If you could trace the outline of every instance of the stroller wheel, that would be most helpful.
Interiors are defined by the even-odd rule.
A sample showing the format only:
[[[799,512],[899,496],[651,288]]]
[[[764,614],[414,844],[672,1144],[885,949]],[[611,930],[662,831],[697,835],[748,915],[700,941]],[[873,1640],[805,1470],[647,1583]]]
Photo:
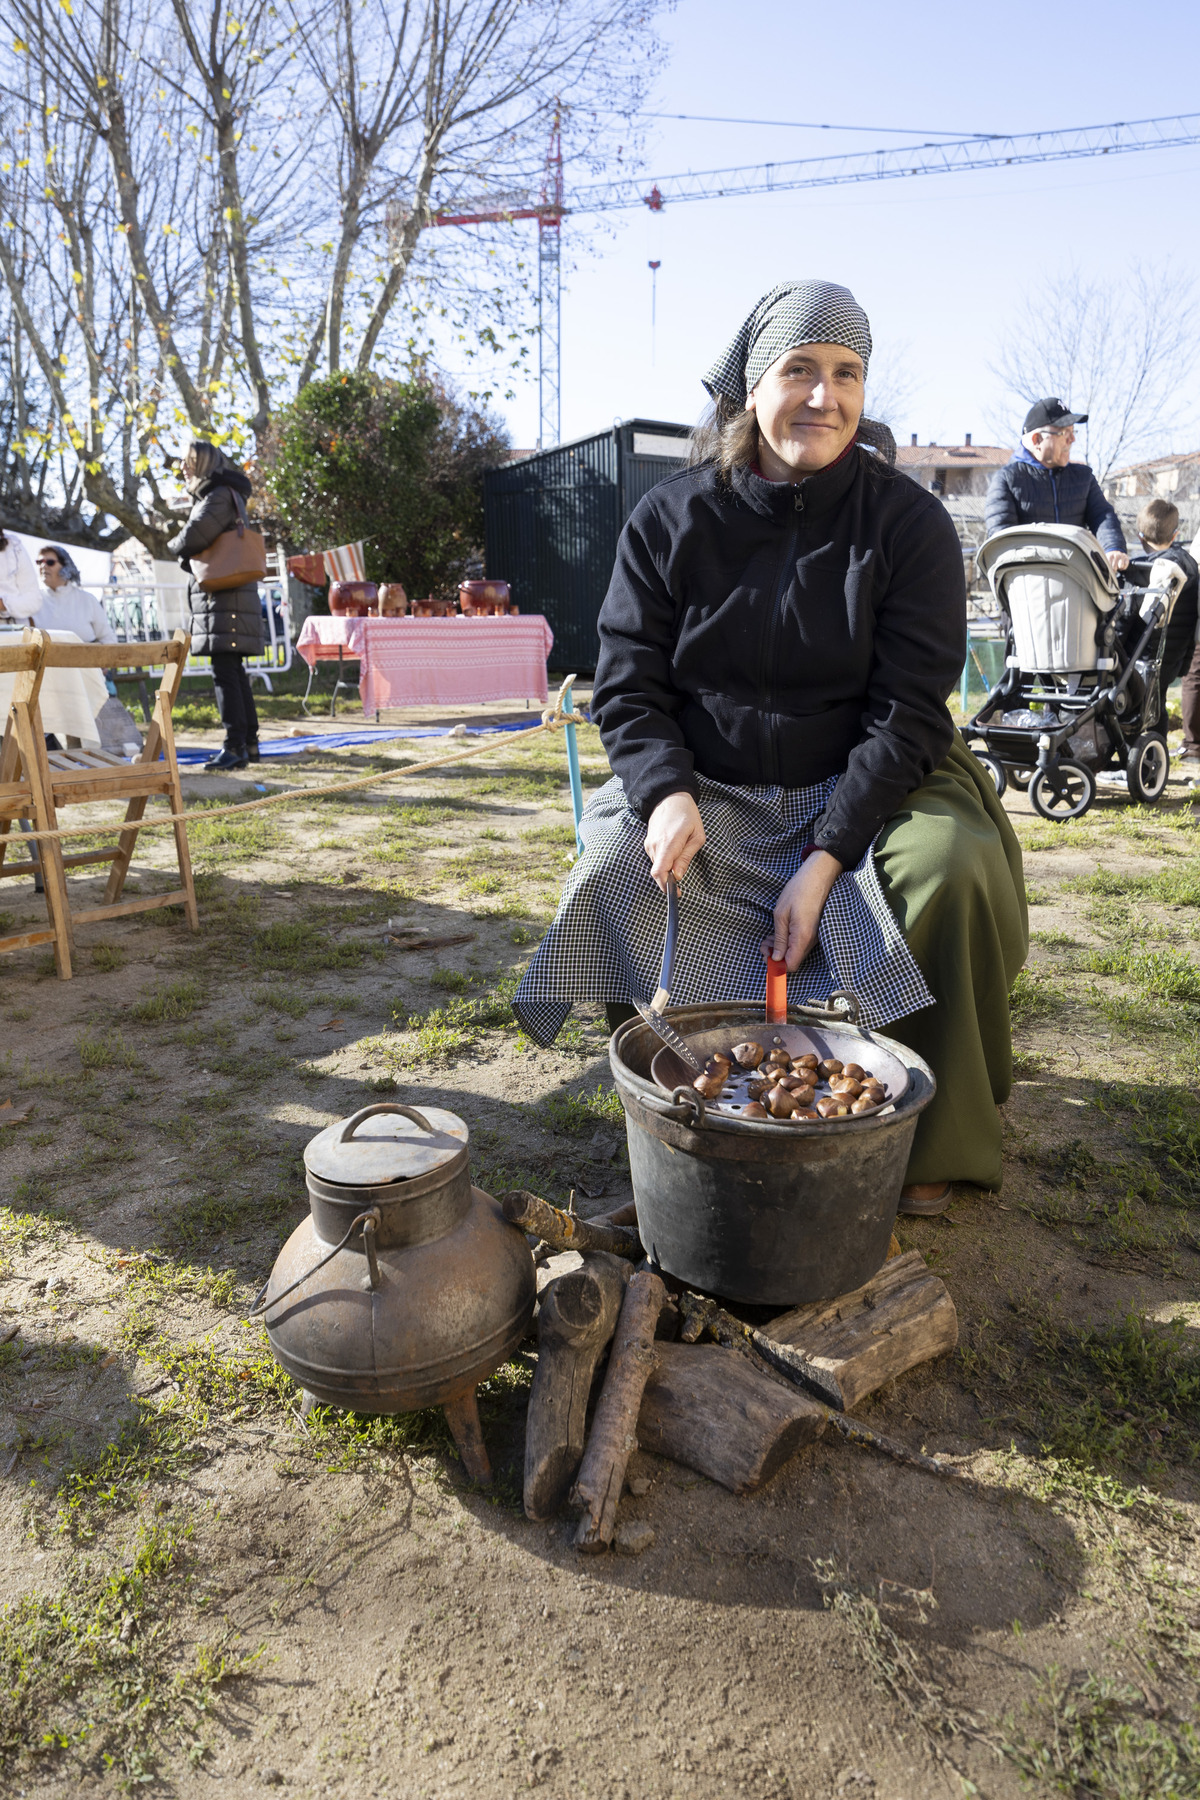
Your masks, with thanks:
[[[998,797],[1003,796],[1007,786],[1007,776],[1004,766],[997,757],[985,752],[975,752],[976,759],[991,778]]]
[[[1095,797],[1096,785],[1092,772],[1083,765],[1067,760],[1061,760],[1044,770],[1036,771],[1030,781],[1028,791],[1032,805],[1039,815],[1051,822],[1063,822],[1080,817],[1087,811]]]
[[[1033,769],[1027,767],[1011,769],[1008,773],[1008,779],[1011,785],[1023,791],[1027,789],[1034,773]]]
[[[1157,732],[1147,732],[1140,736],[1128,750],[1126,762],[1126,776],[1131,798],[1138,803],[1153,804],[1161,797],[1168,780],[1170,764],[1169,750],[1165,738]]]

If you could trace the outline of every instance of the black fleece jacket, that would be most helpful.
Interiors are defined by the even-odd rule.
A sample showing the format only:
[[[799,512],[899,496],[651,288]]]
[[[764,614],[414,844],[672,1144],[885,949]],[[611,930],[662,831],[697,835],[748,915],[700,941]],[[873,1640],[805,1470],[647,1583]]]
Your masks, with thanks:
[[[939,500],[857,447],[839,462],[792,487],[738,469],[728,485],[712,466],[681,472],[653,488],[634,509],[620,540],[613,577],[599,617],[600,650],[592,705],[606,750],[631,806],[643,819],[672,791],[697,792],[697,774],[730,785],[777,784],[793,788],[842,774],[814,840],[846,866],[854,866],[881,827],[948,752],[954,732],[945,698],[960,675],[967,650],[963,558],[954,526]]]

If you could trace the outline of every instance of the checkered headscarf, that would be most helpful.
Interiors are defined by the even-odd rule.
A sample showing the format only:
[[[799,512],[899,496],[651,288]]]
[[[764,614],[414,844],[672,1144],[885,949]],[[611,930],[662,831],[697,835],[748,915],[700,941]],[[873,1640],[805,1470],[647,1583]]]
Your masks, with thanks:
[[[789,350],[802,344],[824,342],[845,346],[861,356],[865,374],[873,344],[867,316],[847,288],[824,280],[781,283],[758,302],[724,352],[702,380],[712,399],[723,396],[741,408],[768,368]]]

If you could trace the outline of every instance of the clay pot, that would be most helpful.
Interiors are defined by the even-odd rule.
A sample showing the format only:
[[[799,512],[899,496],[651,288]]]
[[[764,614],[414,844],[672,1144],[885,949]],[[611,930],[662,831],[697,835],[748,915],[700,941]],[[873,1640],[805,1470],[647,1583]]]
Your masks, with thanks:
[[[374,582],[331,582],[329,590],[330,613],[337,616],[368,616],[372,611],[377,599],[377,588]]]
[[[389,617],[407,616],[409,609],[408,597],[403,585],[397,582],[387,582],[380,585],[378,610],[380,616]]]
[[[412,601],[412,616],[419,618],[440,618],[454,616],[456,609],[456,602],[449,600],[444,600],[432,597]]]
[[[460,609],[464,615],[487,616],[508,614],[511,605],[509,583],[496,580],[474,580],[461,583],[459,589]]]

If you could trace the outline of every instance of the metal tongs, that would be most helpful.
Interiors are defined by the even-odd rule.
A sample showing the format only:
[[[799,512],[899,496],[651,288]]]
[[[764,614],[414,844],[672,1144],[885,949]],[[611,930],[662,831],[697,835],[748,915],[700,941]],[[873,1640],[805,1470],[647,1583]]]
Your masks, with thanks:
[[[667,923],[658,988],[649,1004],[635,999],[634,1005],[642,1018],[668,1047],[696,1074],[703,1073],[703,1066],[685,1040],[676,1032],[663,1015],[670,999],[671,974],[678,924],[678,884],[673,874],[667,880]]]

